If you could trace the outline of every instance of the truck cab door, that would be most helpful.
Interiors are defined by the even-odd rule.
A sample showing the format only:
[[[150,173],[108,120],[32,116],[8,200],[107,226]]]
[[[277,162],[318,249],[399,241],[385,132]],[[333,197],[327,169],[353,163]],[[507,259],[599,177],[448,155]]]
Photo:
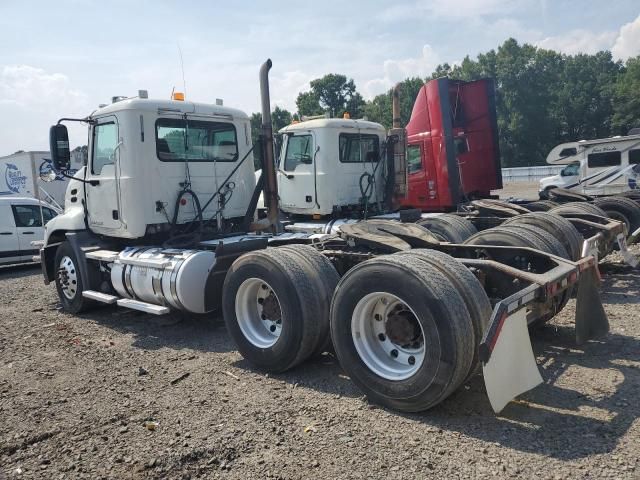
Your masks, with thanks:
[[[9,263],[19,261],[21,261],[18,235],[11,206],[7,202],[7,204],[0,205],[0,263]]]
[[[406,204],[411,207],[424,209],[426,207],[428,198],[427,187],[428,179],[426,167],[423,163],[424,156],[424,146],[421,142],[420,144],[407,145],[406,155],[408,192]],[[433,192],[434,188],[432,185],[431,189]],[[435,183],[432,179],[431,184]]]
[[[93,183],[86,186],[88,221],[91,230],[108,235],[122,226],[119,204],[119,150],[121,145],[117,118],[113,116],[99,118],[92,128],[90,151],[90,159],[86,179]]]
[[[306,210],[311,210],[315,208],[315,174],[314,167],[316,148],[315,136],[310,132],[303,132],[287,136],[282,148],[281,160],[279,165],[278,178],[279,194],[282,208],[286,211],[290,211],[294,213],[302,213]]]

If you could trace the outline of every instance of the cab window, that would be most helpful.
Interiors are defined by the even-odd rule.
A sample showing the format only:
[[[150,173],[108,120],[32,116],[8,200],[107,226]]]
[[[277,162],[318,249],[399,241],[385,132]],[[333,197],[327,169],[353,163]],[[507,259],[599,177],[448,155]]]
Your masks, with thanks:
[[[161,118],[156,121],[156,151],[158,159],[165,162],[235,162],[238,158],[238,150],[236,130],[234,125],[230,123]]]
[[[339,137],[339,158],[341,163],[375,163],[379,161],[379,139],[377,135],[365,134],[348,134],[342,133]]]
[[[115,163],[115,151],[118,144],[118,131],[115,123],[110,122],[97,125],[94,128],[93,141],[92,165],[91,170],[93,174],[100,175],[102,170],[105,165],[111,165]]]
[[[419,145],[409,145],[407,148],[407,168],[409,174],[413,174],[418,172],[422,170],[421,154],[421,150]]]
[[[301,164],[311,164],[313,159],[313,141],[311,135],[297,135],[288,137],[284,162],[284,171],[293,171]]]
[[[16,226],[21,228],[28,227],[41,227],[42,223],[40,207],[36,205],[12,205],[13,214]],[[52,210],[46,207],[42,207],[42,217],[44,220],[45,224],[54,217],[56,216],[56,213]]]
[[[635,150],[631,150],[628,152],[629,164],[633,164],[635,165],[640,164],[640,149],[633,149]]]

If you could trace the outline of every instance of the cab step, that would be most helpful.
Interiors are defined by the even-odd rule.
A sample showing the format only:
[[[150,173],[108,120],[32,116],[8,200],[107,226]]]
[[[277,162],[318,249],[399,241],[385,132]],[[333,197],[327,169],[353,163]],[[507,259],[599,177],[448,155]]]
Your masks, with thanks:
[[[90,251],[85,253],[85,257],[88,259],[101,261],[108,262],[114,262],[118,258],[119,252],[107,250],[96,250]]]
[[[117,299],[117,305],[151,314],[158,315],[163,315],[169,313],[170,309],[167,307],[156,305],[141,301],[137,300],[129,299]]]
[[[96,291],[90,290],[84,290],[82,293],[83,297],[96,301],[103,303],[109,304],[113,304],[117,302],[118,297],[108,294]]]

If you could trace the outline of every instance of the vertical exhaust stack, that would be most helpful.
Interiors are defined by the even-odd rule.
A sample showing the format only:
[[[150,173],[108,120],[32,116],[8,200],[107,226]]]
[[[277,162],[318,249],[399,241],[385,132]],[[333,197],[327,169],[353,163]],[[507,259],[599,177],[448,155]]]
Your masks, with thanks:
[[[392,128],[394,129],[401,128],[400,108],[399,103],[399,96],[400,82],[394,86],[392,93]]]
[[[407,194],[407,180],[406,149],[407,145],[406,132],[401,123],[399,97],[400,82],[392,89],[392,128],[389,132],[389,137],[393,137],[396,139],[393,145],[392,152],[392,156],[389,160],[389,170],[391,174],[388,178],[393,179],[393,185],[388,189],[393,191],[391,197],[391,206],[394,210],[398,208],[401,200],[405,198]]]
[[[270,106],[270,99],[268,73],[272,66],[272,60],[268,59],[261,67],[259,76],[260,80],[261,101],[262,115],[262,142],[263,172],[265,180],[264,185],[264,194],[267,211],[267,218],[274,234],[280,231],[277,181],[274,154],[273,133]]]

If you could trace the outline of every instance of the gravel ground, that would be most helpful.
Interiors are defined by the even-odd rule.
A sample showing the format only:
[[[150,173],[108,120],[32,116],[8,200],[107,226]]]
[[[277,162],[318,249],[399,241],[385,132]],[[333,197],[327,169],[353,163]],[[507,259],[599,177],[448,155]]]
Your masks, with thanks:
[[[539,182],[516,182],[506,183],[503,189],[494,191],[492,193],[500,196],[501,199],[516,198],[530,200],[538,200],[539,198],[538,190],[539,186]]]
[[[546,383],[511,403],[500,416],[493,415],[479,375],[439,406],[422,414],[404,415],[369,405],[329,354],[286,374],[270,377],[252,369],[235,350],[220,319],[186,319],[159,317],[105,307],[77,318],[57,311],[54,286],[44,286],[37,267],[17,267],[0,269],[0,478],[240,478],[509,478],[640,478],[640,420],[640,273],[610,259],[603,267],[602,294],[612,327],[608,338],[576,348],[572,328],[573,303],[534,337],[534,348]]]

